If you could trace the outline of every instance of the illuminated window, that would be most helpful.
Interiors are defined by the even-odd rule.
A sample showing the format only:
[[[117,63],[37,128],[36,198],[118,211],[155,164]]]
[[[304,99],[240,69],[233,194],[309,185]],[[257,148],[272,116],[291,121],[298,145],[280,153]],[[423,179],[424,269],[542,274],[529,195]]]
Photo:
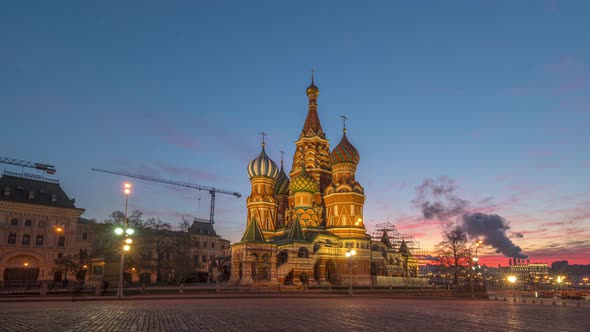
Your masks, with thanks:
[[[37,234],[36,241],[36,245],[39,246],[43,245],[43,241],[44,239],[43,235],[39,234],[38,236]]]
[[[22,238],[22,244],[25,245],[29,245],[30,243],[30,234],[24,234]]]

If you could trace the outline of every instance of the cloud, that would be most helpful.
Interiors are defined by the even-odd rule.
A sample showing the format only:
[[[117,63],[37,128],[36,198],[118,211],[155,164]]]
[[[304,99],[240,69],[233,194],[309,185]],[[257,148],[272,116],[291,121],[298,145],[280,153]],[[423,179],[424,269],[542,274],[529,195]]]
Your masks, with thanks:
[[[522,253],[522,249],[511,241],[507,233],[510,229],[509,221],[496,214],[492,214],[470,211],[470,202],[459,197],[454,193],[457,189],[455,181],[443,175],[436,180],[426,178],[422,184],[416,187],[417,198],[413,202],[415,206],[419,208],[425,220],[438,220],[442,222],[445,227],[451,226],[460,228],[471,238],[482,238],[489,245],[496,249],[496,252],[501,253],[507,257],[526,258],[527,256]]]
[[[158,167],[165,174],[179,178],[184,178],[201,180],[209,182],[221,182],[226,179],[221,176],[214,173],[209,172],[186,167],[178,167],[170,165],[160,161],[155,163]]]

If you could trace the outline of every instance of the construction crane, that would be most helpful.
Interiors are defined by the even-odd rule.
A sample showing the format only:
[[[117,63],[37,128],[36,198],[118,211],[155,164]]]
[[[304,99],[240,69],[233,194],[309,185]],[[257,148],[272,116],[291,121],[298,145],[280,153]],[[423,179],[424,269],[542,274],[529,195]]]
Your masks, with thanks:
[[[56,170],[54,166],[46,164],[26,161],[13,158],[4,157],[0,157],[0,163],[9,164],[18,166],[31,168],[44,171],[48,174],[55,174]]]
[[[200,185],[191,183],[175,181],[148,176],[136,174],[125,171],[117,171],[94,168],[90,169],[94,171],[117,175],[148,181],[162,183],[170,185],[177,186],[194,189],[201,191],[208,191],[211,196],[210,218],[209,221],[211,225],[214,224],[214,217],[215,199],[216,193],[231,195],[238,197],[242,197],[240,193],[219,189],[213,187],[205,186]]]

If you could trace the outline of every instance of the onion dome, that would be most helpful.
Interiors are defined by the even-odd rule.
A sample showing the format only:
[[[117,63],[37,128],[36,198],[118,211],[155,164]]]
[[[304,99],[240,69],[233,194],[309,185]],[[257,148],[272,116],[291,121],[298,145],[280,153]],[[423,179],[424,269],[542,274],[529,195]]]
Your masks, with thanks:
[[[266,155],[263,144],[262,150],[258,157],[251,161],[248,165],[247,169],[249,177],[250,178],[263,176],[262,177],[276,178],[279,172],[278,166]]]
[[[275,193],[277,195],[289,195],[289,187],[290,183],[289,179],[286,174],[283,167],[282,162],[281,163],[281,168],[276,180]]]
[[[307,174],[306,168],[302,165],[300,173],[296,176],[292,178],[289,186],[291,193],[302,192],[308,192],[313,194],[319,191],[319,186],[316,180],[308,173]]]
[[[306,90],[306,94],[309,96],[311,94],[319,95],[319,88],[313,83],[313,79],[312,82],[309,86],[308,86]]]
[[[360,156],[357,150],[348,140],[345,131],[341,140],[337,146],[333,149],[330,155],[330,160],[332,164],[343,163],[347,163],[345,162],[351,163],[358,164],[360,160]]]

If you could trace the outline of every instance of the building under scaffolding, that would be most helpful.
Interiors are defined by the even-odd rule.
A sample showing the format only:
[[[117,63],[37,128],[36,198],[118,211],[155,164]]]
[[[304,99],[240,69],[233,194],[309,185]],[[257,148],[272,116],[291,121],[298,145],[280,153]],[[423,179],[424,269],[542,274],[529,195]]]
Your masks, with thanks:
[[[425,264],[424,259],[427,255],[426,251],[421,248],[419,243],[412,235],[400,233],[393,224],[387,222],[376,225],[372,234],[372,249],[371,259],[375,262],[379,262],[378,267],[378,271],[372,271],[376,275],[394,276],[415,277],[419,276],[420,265]]]

